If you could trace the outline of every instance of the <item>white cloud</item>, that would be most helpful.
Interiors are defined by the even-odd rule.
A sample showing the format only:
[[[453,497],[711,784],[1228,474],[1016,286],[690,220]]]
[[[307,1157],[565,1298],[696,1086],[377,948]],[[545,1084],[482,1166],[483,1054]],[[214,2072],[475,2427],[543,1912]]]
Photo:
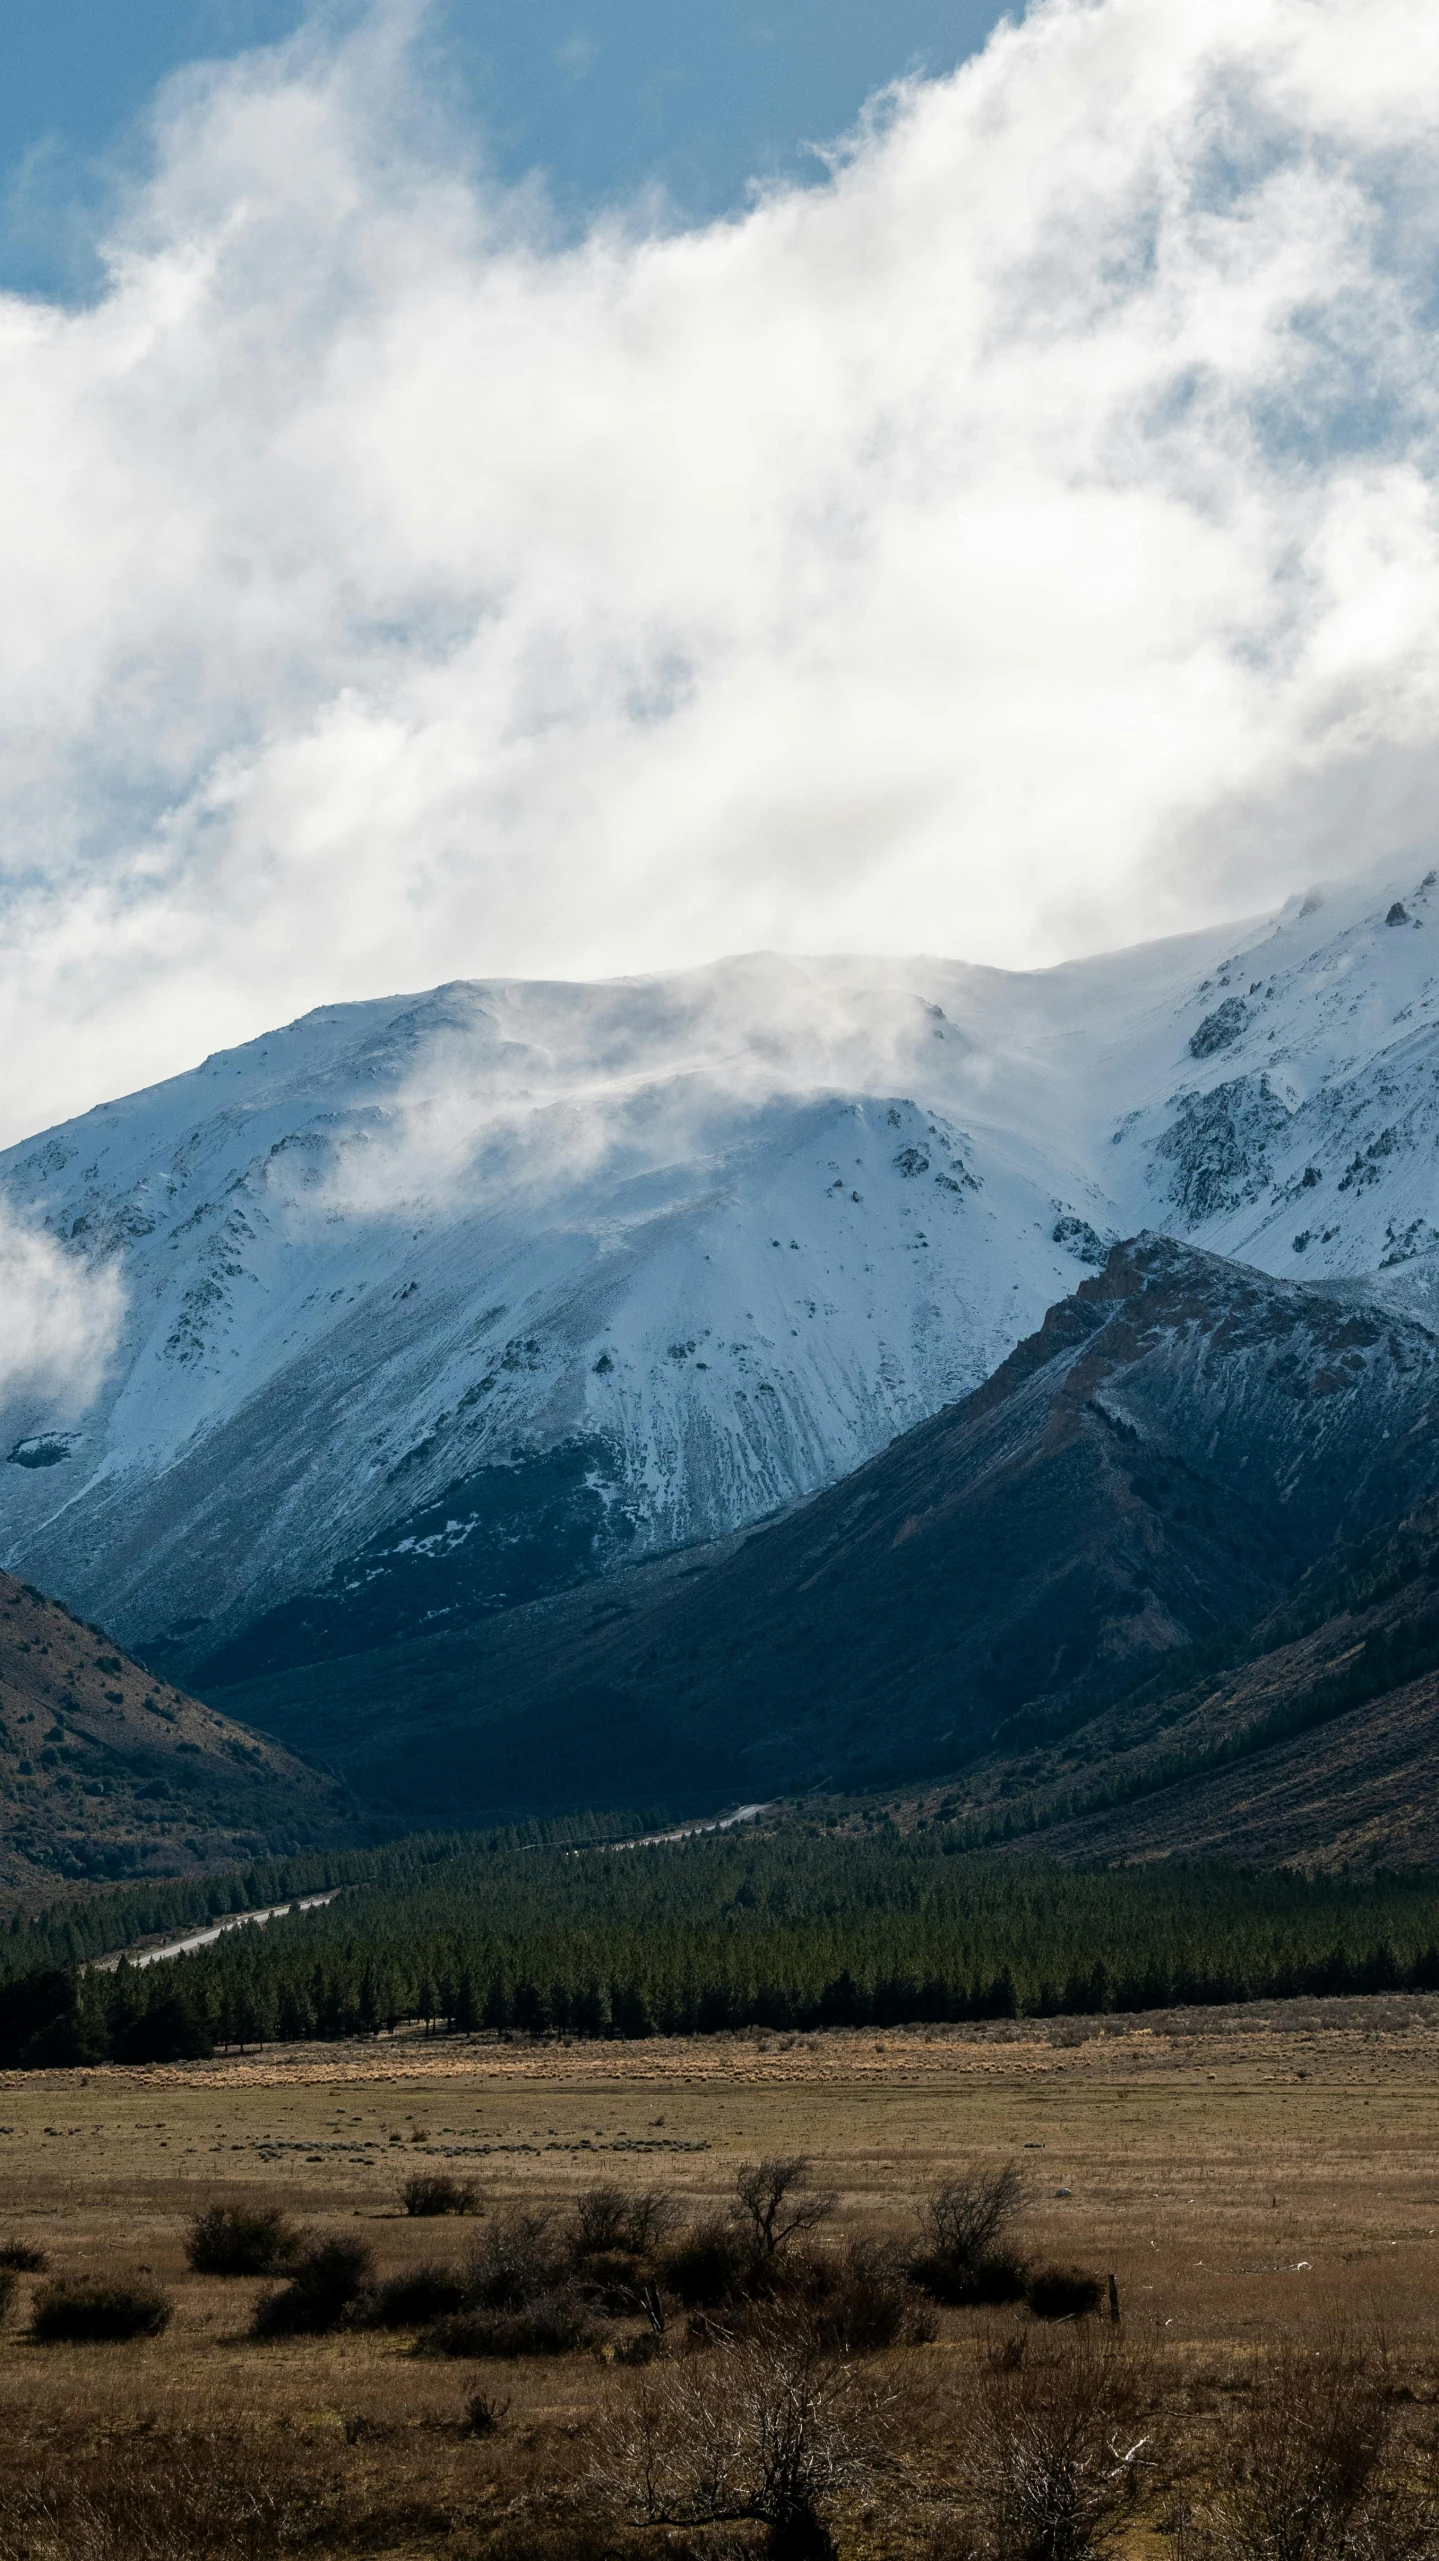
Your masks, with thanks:
[[[108,292],[88,311],[0,303],[0,714],[10,1135],[321,1001],[468,974],[636,970],[763,944],[1039,960],[1264,905],[1314,874],[1429,841],[1439,689],[1434,258],[1439,232],[1439,20],[1415,0],[1049,0],[954,78],[898,92],[820,190],[774,195],[742,220],[667,238],[603,227],[577,249],[549,245],[534,198],[506,201],[464,162],[406,73],[404,10],[335,45],[319,36],[177,84],[160,103],[155,171],[111,245]]]
[[[71,1257],[48,1236],[24,1224],[0,1202],[0,1402],[33,1395],[43,1398],[47,1415],[82,1415],[97,1390],[114,1350],[124,1310],[123,1287],[117,1266]]]

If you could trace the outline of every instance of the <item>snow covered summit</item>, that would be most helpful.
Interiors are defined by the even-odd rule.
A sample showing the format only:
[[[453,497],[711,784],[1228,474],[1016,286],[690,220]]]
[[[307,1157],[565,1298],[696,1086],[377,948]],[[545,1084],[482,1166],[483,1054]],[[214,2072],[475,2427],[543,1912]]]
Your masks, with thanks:
[[[0,1423],[0,1540],[6,1564],[184,1670],[346,1650],[422,1623],[526,1598],[608,1564],[728,1529],[815,1490],[977,1383],[1122,1234],[1162,1229],[1284,1276],[1354,1281],[1423,1315],[1439,1305],[1439,894],[1418,873],[1296,901],[1277,918],[1024,975],[940,961],[741,959],[670,977],[587,985],[459,982],[422,996],[331,1008],[7,1151],[0,1186],[13,1211],[124,1278],[123,1335],[98,1395],[14,1397]]]

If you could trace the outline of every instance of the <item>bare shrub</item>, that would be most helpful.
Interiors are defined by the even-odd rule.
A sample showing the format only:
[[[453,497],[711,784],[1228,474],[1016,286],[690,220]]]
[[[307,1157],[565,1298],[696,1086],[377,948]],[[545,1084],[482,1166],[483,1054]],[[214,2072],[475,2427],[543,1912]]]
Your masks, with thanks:
[[[1011,2161],[992,2173],[973,2172],[941,2183],[933,2190],[921,2213],[933,2246],[957,2263],[975,2265],[997,2246],[1024,2206],[1025,2196],[1023,2177],[1018,2165]]]
[[[46,2254],[43,2249],[13,2237],[0,2246],[0,2270],[25,2273],[42,2272],[48,2264]]]
[[[1337,2334],[1312,2351],[1285,2341],[1265,2351],[1246,2402],[1230,2411],[1222,2468],[1200,2542],[1219,2561],[1339,2561],[1346,2555],[1400,2555],[1433,2541],[1427,2499],[1411,2480],[1386,2475],[1385,2460],[1395,2422],[1383,2358]]]
[[[871,2354],[897,2346],[919,2344],[933,2335],[932,2325],[908,2281],[901,2256],[891,2245],[856,2237],[840,2252],[806,2254],[760,2319],[782,2318],[787,2306],[818,2348],[848,2356]]]
[[[272,2439],[252,2438],[232,2429],[219,2436],[177,2434],[148,2427],[83,2449],[70,2446],[47,2448],[28,2478],[8,2481],[0,2519],[0,2561],[202,2561],[261,2561],[310,2541],[321,2525],[328,2498],[310,2460],[303,2466]]]
[[[406,2214],[413,2217],[433,2217],[470,2214],[477,2210],[477,2190],[473,2182],[466,2182],[443,2172],[424,2172],[411,2175],[404,2183],[401,2193]]]
[[[1141,2380],[1131,2355],[1110,2333],[1087,2329],[1064,2332],[1017,2355],[1000,2353],[988,2366],[977,2412],[973,2478],[983,2542],[999,2561],[1082,2561],[1112,2539],[1133,2487],[1133,2465],[1146,2441],[1134,2435]]]
[[[593,2315],[583,2298],[572,2292],[561,2292],[512,2307],[468,2306],[424,2329],[416,2343],[417,2354],[458,2358],[510,2358],[564,2354],[592,2344],[597,2335]]]
[[[13,2270],[0,2268],[0,2323],[4,2320],[10,2309],[16,2288],[16,2276]]]
[[[117,2342],[157,2336],[167,2327],[174,2309],[168,2297],[156,2288],[142,2284],[78,2279],[51,2282],[37,2293],[31,2310],[30,2335],[36,2342]]]
[[[830,2193],[809,2188],[810,2164],[804,2156],[767,2156],[741,2167],[736,2176],[733,2215],[752,2256],[761,2266],[778,2258],[793,2240],[812,2231],[833,2213],[835,2200]]]
[[[478,2390],[468,2396],[465,2406],[467,2422],[472,2433],[481,2438],[493,2436],[501,2428],[510,2408],[510,2399],[499,2400],[494,2395],[483,2390]]]
[[[1007,2238],[1025,2203],[1024,2181],[1013,2161],[990,2173],[974,2171],[938,2184],[919,2210],[924,2240],[908,2266],[912,2280],[935,2300],[958,2304],[995,2304],[1018,2300],[1024,2294],[1027,2270]]]
[[[824,2514],[838,2494],[870,2478],[885,2458],[888,2410],[884,2396],[853,2362],[820,2352],[812,2341],[780,2332],[755,2335],[721,2349],[714,2358],[651,2369],[607,2410],[598,2427],[595,2485],[621,2512],[642,2525],[696,2525],[754,2520],[771,2528],[771,2551],[796,2556],[833,2552]]]
[[[458,2270],[435,2263],[423,2263],[380,2281],[364,2295],[357,2307],[360,2317],[370,2326],[391,2330],[420,2327],[461,2310],[465,2296],[465,2281]]]
[[[674,2208],[668,2194],[656,2189],[629,2191],[615,2183],[606,2182],[594,2185],[577,2197],[569,2213],[566,2237],[570,2253],[576,2260],[621,2255],[639,2259],[651,2259],[672,2227]]]
[[[1104,2282],[1098,2275],[1078,2268],[1053,2265],[1040,2268],[1030,2275],[1025,2288],[1025,2299],[1036,2318],[1049,2321],[1078,2319],[1097,2312],[1104,2297]]]
[[[643,2312],[658,2328],[664,2326],[657,2314],[658,2250],[671,2224],[673,2210],[669,2198],[658,2190],[628,2191],[614,2184],[600,2183],[581,2194],[566,2219],[561,2240],[576,2283],[599,2310],[614,2318]]]
[[[574,2282],[570,2254],[547,2212],[517,2209],[495,2216],[469,2254],[461,2275],[461,2304],[424,2330],[416,2343],[417,2353],[428,2355],[510,2357],[564,2353],[590,2343],[596,2335],[593,2308],[586,2289]]]
[[[259,2340],[292,2335],[320,2335],[340,2327],[352,2315],[371,2278],[372,2255],[367,2245],[359,2241],[335,2239],[314,2244],[297,2262],[289,2285],[261,2296],[255,2305],[251,2334]]]
[[[732,2292],[717,2305],[691,2308],[688,2330],[690,2341],[728,2344],[741,2337],[790,2335],[808,2341],[817,2352],[847,2356],[872,2354],[895,2346],[921,2343],[934,2334],[926,2306],[908,2282],[901,2253],[885,2243],[857,2236],[839,2250],[797,2249],[767,2267],[744,2261]]]
[[[303,2247],[302,2236],[279,2208],[217,2203],[193,2217],[185,2245],[188,2264],[196,2273],[228,2277],[253,2277],[273,2274],[294,2262]]]
[[[568,2255],[557,2239],[549,2213],[516,2208],[494,2217],[468,2254],[465,2267],[466,2302],[495,2310],[514,2310],[559,2290],[566,2281]]]
[[[662,2281],[687,2310],[714,2310],[740,2299],[751,2264],[750,2255],[735,2224],[727,2218],[713,2218],[688,2227],[663,2254],[659,2267]]]

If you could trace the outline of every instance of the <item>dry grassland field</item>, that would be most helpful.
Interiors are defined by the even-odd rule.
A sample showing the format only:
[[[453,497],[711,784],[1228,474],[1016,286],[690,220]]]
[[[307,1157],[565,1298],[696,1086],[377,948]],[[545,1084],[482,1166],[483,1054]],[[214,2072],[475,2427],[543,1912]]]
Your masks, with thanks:
[[[1275,2343],[1297,2343],[1332,2397],[1370,2399],[1385,2446],[1368,2486],[1370,2547],[1410,2534],[1424,2496],[1439,2373],[1439,2001],[1398,1998],[950,2030],[578,2045],[397,2037],[179,2066],[13,2074],[0,2081],[0,2230],[45,2251],[45,2274],[21,2273],[0,2342],[0,2555],[288,2552],[521,2556],[836,2550],[846,2556],[1115,2547],[1168,2555],[1186,2538],[1228,2553],[1250,2548],[1216,2487],[1250,2418],[1289,2390]],[[380,2280],[422,2261],[458,2260],[517,2206],[562,2220],[596,2182],[672,2191],[683,2222],[724,2214],[746,2161],[798,2153],[835,2210],[793,2248],[836,2259],[860,2236],[913,2252],[924,2195],[958,2171],[1018,2161],[1028,2189],[1016,2236],[1025,2258],[1114,2273],[1122,2317],[1043,2322],[1022,2305],[926,2305],[920,2337],[850,2356],[804,2344],[782,2294],[758,2316],[610,2319],[596,2343],[562,2355],[417,2355],[414,2328],[254,2340],[247,2333],[260,2281],[194,2275],[184,2253],[190,2218],[216,2200],[278,2205],[311,2232],[368,2244]],[[699,2392],[714,2412],[765,2356],[792,2394],[796,2359],[839,2426],[808,2518],[703,2521],[690,2483],[646,2504],[635,2426],[664,2438],[666,2391]],[[1100,2479],[1077,2545],[1023,2539],[1005,2508],[998,2422],[1053,2398],[1056,2379],[1085,2403]],[[55,2276],[139,2277],[174,2299],[164,2334],[117,2344],[37,2344],[26,2335],[31,2297]],[[402,2210],[401,2185],[419,2166],[475,2182],[477,2215],[416,2220]]]

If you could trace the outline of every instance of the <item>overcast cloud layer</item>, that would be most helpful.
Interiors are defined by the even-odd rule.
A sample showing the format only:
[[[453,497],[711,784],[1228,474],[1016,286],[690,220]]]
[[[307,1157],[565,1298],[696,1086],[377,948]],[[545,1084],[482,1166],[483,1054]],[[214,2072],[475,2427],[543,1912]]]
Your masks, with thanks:
[[[1435,296],[1439,234],[1439,14],[1424,0],[1053,0],[954,77],[897,92],[819,190],[769,198],[743,221],[675,236],[612,228],[575,250],[546,247],[542,206],[490,190],[407,76],[403,8],[336,46],[318,35],[175,86],[160,105],[155,175],[110,245],[109,292],[87,311],[0,302],[0,763],[6,1138],[329,999],[494,972],[594,975],[698,960],[739,948],[934,950],[1025,963],[1260,908],[1315,876],[1431,845],[1439,684]]]

